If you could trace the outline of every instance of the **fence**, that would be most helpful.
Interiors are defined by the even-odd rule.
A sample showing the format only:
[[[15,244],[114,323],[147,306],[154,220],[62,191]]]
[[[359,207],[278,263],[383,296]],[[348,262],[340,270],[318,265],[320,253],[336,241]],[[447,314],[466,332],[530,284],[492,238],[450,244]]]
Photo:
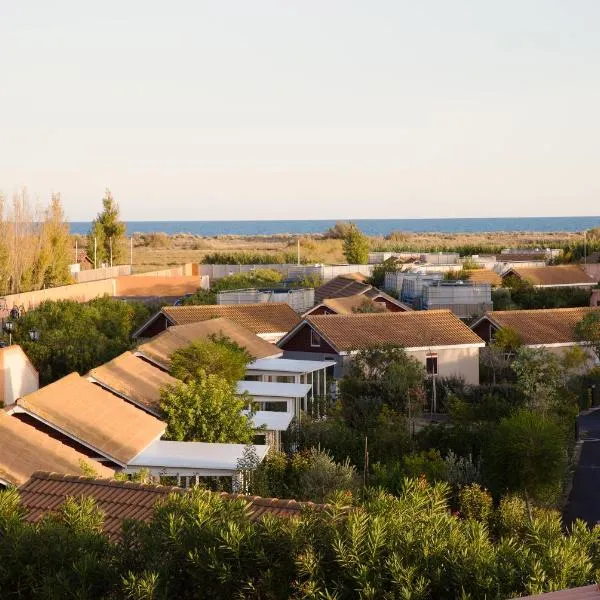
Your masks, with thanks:
[[[314,288],[301,288],[303,289],[261,290],[256,289],[234,290],[226,291],[217,293],[217,304],[233,304],[266,303],[286,303],[298,313],[304,313],[315,305],[314,296]]]
[[[239,273],[250,273],[256,270],[263,269],[269,269],[274,270],[282,274],[285,279],[298,280],[311,276],[318,277],[325,281],[332,279],[337,276],[352,273],[360,273],[366,276],[372,275],[373,265],[304,265],[282,264],[242,265],[201,264],[198,267],[200,276],[208,275],[211,280],[220,279],[227,276]]]
[[[83,283],[113,278],[113,277],[126,276],[131,274],[131,265],[119,265],[117,266],[79,271],[73,273],[74,280],[78,283]]]
[[[144,276],[145,277],[167,277],[190,276],[197,275],[199,274],[198,265],[195,263],[186,263],[178,267],[146,272],[134,273],[136,277]]]

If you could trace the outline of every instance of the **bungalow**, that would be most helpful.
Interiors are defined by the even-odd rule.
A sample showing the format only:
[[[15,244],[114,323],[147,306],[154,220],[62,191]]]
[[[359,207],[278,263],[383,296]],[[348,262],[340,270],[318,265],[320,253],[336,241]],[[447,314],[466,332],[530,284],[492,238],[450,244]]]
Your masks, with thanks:
[[[114,470],[107,467],[35,428],[0,410],[0,488],[10,486],[20,486],[28,480],[34,472],[41,470],[54,471],[73,474],[82,474],[82,463],[86,464],[95,471],[99,476],[110,477],[114,476]]]
[[[174,352],[195,342],[208,339],[212,336],[224,336],[244,348],[254,359],[275,358],[282,355],[281,349],[260,337],[245,327],[226,318],[221,317],[182,325],[176,325],[170,327],[147,342],[137,347],[134,353],[143,359],[154,364],[163,370],[170,370],[170,358]]]
[[[531,285],[536,288],[577,287],[592,288],[597,282],[580,267],[577,265],[560,265],[558,266],[522,267],[512,267],[503,273],[502,277],[504,284],[511,278],[515,278]]]
[[[591,312],[600,312],[600,307],[578,307],[572,308],[501,311],[491,311],[486,313],[471,326],[472,330],[481,338],[489,343],[493,340],[499,330],[509,328],[515,332],[523,345],[535,348],[542,347],[556,353],[562,353],[565,349],[581,343],[575,338],[575,328],[585,315]]]
[[[404,347],[409,354],[421,361],[430,375],[463,377],[468,384],[479,384],[479,350],[486,343],[449,310],[432,310],[395,313],[370,313],[307,317],[277,343],[284,351],[284,358],[332,360],[336,362],[335,377],[343,376],[352,356],[361,349],[391,344]]]
[[[307,410],[307,396],[311,389],[310,384],[283,383],[256,381],[237,381],[237,393],[241,395],[245,394],[251,397],[253,403],[257,406],[259,411],[269,411],[290,413],[299,418],[301,410]]]
[[[200,322],[221,317],[226,318],[236,324],[246,328],[264,340],[275,343],[288,331],[298,323],[300,319],[296,312],[286,303],[259,303],[257,304],[222,305],[197,305],[164,307],[139,328],[133,335],[133,339],[150,338],[173,326]]]
[[[350,314],[358,312],[402,312],[412,310],[409,306],[384,293],[372,288],[376,293],[371,298],[371,292],[338,298],[330,298],[324,299],[321,303],[304,313],[304,316],[313,315],[340,314]]]

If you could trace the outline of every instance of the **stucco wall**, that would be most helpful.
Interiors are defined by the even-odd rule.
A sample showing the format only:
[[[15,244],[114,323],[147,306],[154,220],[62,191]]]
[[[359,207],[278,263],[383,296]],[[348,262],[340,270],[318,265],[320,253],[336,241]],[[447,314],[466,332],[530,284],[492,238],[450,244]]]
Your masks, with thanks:
[[[9,347],[0,349],[0,404],[7,406],[11,405],[19,398],[29,393],[36,391],[39,387],[39,377],[37,372],[25,354],[19,346],[14,345]]]
[[[475,385],[479,385],[479,348],[454,348],[450,349],[432,349],[432,353],[437,353],[438,357],[438,377],[462,377],[467,384]],[[407,350],[408,354],[418,359],[424,366],[426,363],[426,356],[429,351],[415,351]]]

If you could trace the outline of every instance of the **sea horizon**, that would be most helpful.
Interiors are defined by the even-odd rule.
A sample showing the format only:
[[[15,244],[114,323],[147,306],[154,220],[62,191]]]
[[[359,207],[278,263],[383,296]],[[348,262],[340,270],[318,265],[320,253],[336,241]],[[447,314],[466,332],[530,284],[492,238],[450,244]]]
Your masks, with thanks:
[[[513,217],[477,218],[413,218],[391,219],[319,219],[275,220],[226,220],[202,221],[125,221],[128,233],[146,233],[163,232],[170,235],[186,234],[210,237],[225,235],[253,236],[317,234],[322,233],[340,221],[352,221],[367,235],[387,235],[394,231],[413,233],[480,233],[525,232],[545,233],[560,232],[577,232],[600,227],[600,216],[566,216],[564,217]],[[74,221],[69,223],[72,234],[87,234],[92,222]]]

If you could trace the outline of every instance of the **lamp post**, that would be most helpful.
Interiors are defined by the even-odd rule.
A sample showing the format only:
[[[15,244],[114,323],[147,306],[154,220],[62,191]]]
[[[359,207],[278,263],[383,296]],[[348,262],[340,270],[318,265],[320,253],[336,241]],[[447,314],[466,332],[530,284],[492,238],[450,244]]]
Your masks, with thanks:
[[[39,341],[40,337],[40,332],[39,330],[34,328],[34,329],[28,331],[31,342],[35,342]]]
[[[9,337],[9,346],[12,345],[12,333],[14,329],[14,323],[11,321],[6,320],[3,324],[3,328],[6,333],[8,333]]]

